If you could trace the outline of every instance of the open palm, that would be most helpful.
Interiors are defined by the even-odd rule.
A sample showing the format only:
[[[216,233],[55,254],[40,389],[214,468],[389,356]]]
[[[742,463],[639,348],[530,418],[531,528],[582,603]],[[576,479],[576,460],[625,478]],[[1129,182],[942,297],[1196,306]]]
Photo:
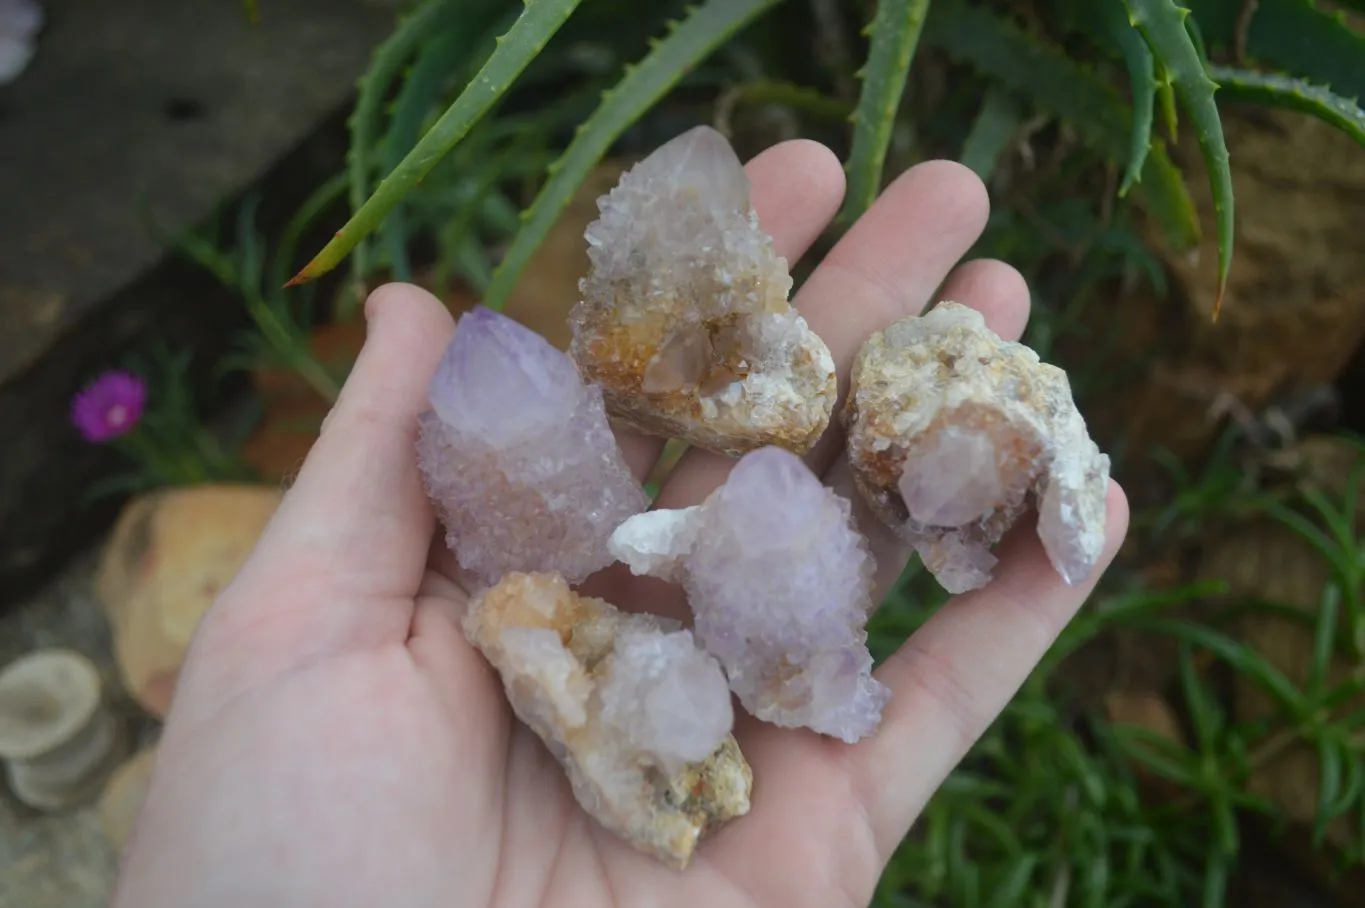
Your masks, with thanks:
[[[389,285],[369,298],[367,343],[308,460],[246,566],[208,613],[192,646],[164,732],[148,800],[126,851],[116,906],[632,906],[860,906],[868,903],[880,871],[932,792],[1005,704],[1089,591],[1061,584],[1028,526],[1003,542],[998,577],[987,589],[953,599],[878,670],[893,694],[880,732],[856,746],[739,717],[737,735],[755,774],[752,811],[704,841],[686,872],[677,873],[623,845],[576,808],[562,771],[537,739],[510,715],[496,674],[462,636],[457,621],[466,603],[421,486],[413,445],[429,379],[452,332],[452,319],[435,299],[415,287]],[[976,307],[1002,337],[1018,337],[1028,314],[1027,286],[1015,270],[994,260],[957,264],[981,233],[989,210],[985,190],[968,170],[948,162],[928,162],[902,175],[811,275],[795,303],[832,350],[846,391],[848,365],[864,338],[894,319],[919,312],[935,295]],[[832,153],[812,142],[778,144],[747,165],[759,218],[789,262],[800,258],[842,201],[842,171]],[[631,577],[617,567],[590,580],[591,591],[623,607],[681,613],[679,591],[656,581]],[[657,506],[696,504],[724,479],[730,460],[693,450],[672,474]],[[852,494],[836,425],[807,459],[832,486]],[[863,521],[879,565],[879,597],[905,564],[906,550],[870,521]],[[658,457],[661,441],[620,434],[627,461],[642,476]],[[1106,565],[1124,532],[1127,506],[1113,486]]]

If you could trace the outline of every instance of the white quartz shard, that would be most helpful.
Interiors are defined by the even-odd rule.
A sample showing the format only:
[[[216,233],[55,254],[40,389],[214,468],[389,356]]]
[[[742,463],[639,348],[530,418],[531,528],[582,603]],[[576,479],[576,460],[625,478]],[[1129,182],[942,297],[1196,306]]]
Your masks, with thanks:
[[[580,285],[582,299],[570,315],[573,338],[570,351],[587,379],[602,385],[611,414],[647,434],[684,438],[704,448],[736,455],[771,443],[802,453],[821,436],[830,419],[837,392],[834,364],[828,349],[787,302],[792,282],[785,262],[760,227],[749,199],[749,183],[740,160],[723,136],[708,127],[697,127],[666,143],[624,175],[615,189],[598,201],[601,215],[586,231],[591,269]]]
[[[646,509],[649,499],[624,462],[607,418],[600,389],[582,382],[573,361],[534,332],[507,317],[480,307],[463,316],[429,387],[430,410],[421,419],[417,452],[427,491],[446,530],[447,543],[477,582],[489,586],[508,571],[551,570],[577,583],[612,561],[605,542],[622,519]]]
[[[761,720],[787,727],[805,727],[853,743],[876,730],[890,691],[871,677],[872,658],[867,649],[865,625],[872,610],[871,590],[874,565],[864,540],[851,525],[849,502],[824,486],[797,456],[772,446],[741,457],[725,483],[701,505],[672,513],[663,532],[661,511],[639,515],[624,522],[611,537],[611,551],[635,571],[681,581],[694,613],[696,640],[724,666],[731,687],[747,710]]]
[[[701,836],[749,810],[752,774],[730,732],[734,719],[728,686],[716,660],[698,648],[691,633],[664,619],[620,612],[605,601],[575,595],[561,575],[549,573],[511,573],[475,599],[464,621],[464,633],[498,671],[514,713],[539,737],[565,769],[578,804],[605,827],[637,848],[679,869],[687,865]]]
[[[1038,505],[1038,533],[1055,569],[1069,585],[1088,579],[1103,550],[1109,458],[1098,450],[1074,404],[1066,375],[1021,344],[1004,342],[987,328],[979,312],[954,302],[943,302],[923,316],[903,319],[869,338],[854,361],[849,398],[843,414],[847,435],[847,451],[858,489],[874,512],[917,550],[927,568],[947,591],[958,594],[988,583],[996,563],[991,548],[1032,503]]]

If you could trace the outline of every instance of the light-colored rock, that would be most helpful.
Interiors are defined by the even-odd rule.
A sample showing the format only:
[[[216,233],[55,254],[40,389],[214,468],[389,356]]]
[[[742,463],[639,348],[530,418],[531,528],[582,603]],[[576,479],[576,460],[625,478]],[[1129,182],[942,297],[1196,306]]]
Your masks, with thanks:
[[[106,705],[99,672],[89,659],[73,650],[52,649],[35,652],[16,660],[0,672],[0,755],[12,790],[21,801],[39,810],[57,811],[80,804],[97,796],[117,760],[124,742],[123,730]]]
[[[156,747],[148,747],[139,751],[117,768],[109,778],[99,803],[99,812],[102,829],[115,849],[121,851],[129,838],[139,815],[148,789],[155,764]]]
[[[717,662],[695,646],[691,633],[662,618],[622,613],[604,601],[575,595],[562,576],[551,573],[510,573],[475,599],[464,621],[465,634],[499,672],[514,713],[536,733],[565,768],[576,800],[588,814],[633,846],[679,869],[686,867],[702,835],[748,810],[752,775],[730,732],[734,717],[724,677]]]
[[[629,171],[599,203],[601,215],[586,231],[590,269],[580,286],[582,298],[569,317],[574,337],[569,349],[586,379],[601,384],[611,414],[647,434],[684,438],[704,448],[737,455],[771,443],[801,453],[815,443],[829,423],[837,392],[834,364],[828,348],[787,302],[792,283],[787,267],[760,226],[749,198],[749,182],[740,160],[723,136],[708,127],[697,127],[669,141]]]
[[[903,319],[867,339],[852,367],[850,396],[844,411],[848,454],[857,486],[873,511],[918,551],[927,568],[949,592],[962,593],[988,583],[996,562],[991,548],[1032,503],[1038,508],[1038,534],[1055,569],[1069,585],[1087,580],[1104,548],[1109,459],[1093,442],[1073,401],[1067,376],[1021,344],[1004,342],[987,328],[979,311],[945,301],[923,316]]]
[[[630,518],[612,535],[612,552],[635,572],[681,582],[694,612],[697,640],[723,664],[731,687],[747,710],[758,719],[786,727],[805,727],[853,743],[876,730],[890,690],[871,677],[873,661],[866,644],[865,626],[873,607],[871,592],[874,565],[863,537],[851,526],[850,503],[823,485],[796,454],[771,446],[741,457],[724,484],[701,505],[677,511],[655,511]]]
[[[278,488],[246,484],[210,484],[154,491],[134,499],[124,508],[102,557],[96,586],[113,628],[115,650],[123,683],[137,702],[155,716],[166,714],[185,652],[203,614],[241,568],[283,496]]]

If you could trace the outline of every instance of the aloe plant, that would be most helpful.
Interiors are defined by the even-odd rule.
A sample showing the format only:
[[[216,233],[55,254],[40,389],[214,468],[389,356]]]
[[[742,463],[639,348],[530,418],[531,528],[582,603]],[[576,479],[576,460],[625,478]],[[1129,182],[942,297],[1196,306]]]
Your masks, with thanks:
[[[879,0],[875,14],[865,33],[869,38],[869,50],[866,64],[859,72],[863,85],[860,100],[852,119],[854,128],[847,166],[848,188],[841,218],[845,224],[851,223],[870,206],[881,189],[882,173],[893,126],[909,70],[930,4],[928,0]]]
[[[990,0],[876,0],[866,21],[866,55],[845,149],[849,186],[839,224],[846,226],[872,203],[885,180],[887,154],[896,125],[910,116],[902,103],[920,44],[927,45],[996,82],[960,149],[962,159],[986,174],[1017,125],[1032,112],[1057,118],[1077,131],[1101,157],[1122,165],[1118,196],[1135,195],[1176,251],[1194,246],[1202,232],[1182,175],[1172,161],[1167,142],[1178,141],[1179,106],[1206,161],[1213,196],[1219,263],[1215,318],[1233,260],[1235,200],[1215,90],[1226,81],[1222,97],[1303,111],[1360,138],[1360,110],[1353,100],[1365,86],[1365,37],[1311,0],[1184,0],[1188,9],[1171,0],[1039,0],[1033,20],[1016,20],[1012,4]],[[406,243],[413,231],[404,219],[402,200],[496,106],[566,21],[578,21],[576,0],[529,0],[481,68],[419,139],[416,130],[444,90],[444,77],[475,50],[481,21],[511,11],[509,0],[424,0],[379,49],[361,88],[352,125],[349,194],[353,217],[291,282],[302,283],[328,272],[351,251],[357,276],[372,270],[366,235],[381,229],[392,274],[407,276]],[[797,8],[798,0],[709,0],[671,20],[676,24],[608,90],[540,185],[495,271],[477,281],[491,305],[500,305],[554,220],[592,168],[623,135],[740,30],[774,7]],[[761,75],[729,92],[724,120],[748,88],[800,115],[821,119],[846,101],[796,79]],[[635,29],[659,31],[668,21],[669,2],[655,11],[604,2],[583,15],[615,16]],[[478,272],[476,249],[446,230],[440,247],[458,250],[464,273]],[[398,101],[386,123],[379,99],[401,78]],[[372,189],[370,176],[380,168],[389,175]],[[1062,45],[1063,34],[1082,39]],[[1075,55],[1088,44],[1096,53]]]
[[[297,284],[315,279],[335,267],[365,235],[374,230],[383,219],[459,141],[503,94],[519,74],[526,68],[578,5],[579,0],[527,0],[524,11],[507,33],[498,39],[496,49],[459,97],[333,238],[289,283]]]
[[[1213,312],[1216,320],[1226,285],[1234,244],[1234,203],[1231,170],[1219,112],[1214,101],[1215,83],[1210,79],[1205,65],[1184,23],[1189,11],[1176,6],[1173,0],[1125,0],[1131,22],[1140,31],[1164,69],[1176,93],[1192,117],[1198,141],[1210,175],[1218,236],[1218,290]]]

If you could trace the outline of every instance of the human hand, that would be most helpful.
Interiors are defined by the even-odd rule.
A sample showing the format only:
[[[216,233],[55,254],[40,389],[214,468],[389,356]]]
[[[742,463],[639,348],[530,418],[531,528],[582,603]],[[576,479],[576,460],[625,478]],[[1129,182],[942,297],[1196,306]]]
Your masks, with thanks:
[[[433,297],[412,286],[389,285],[370,296],[365,348],[307,461],[247,564],[205,617],[183,668],[142,815],[126,850],[114,906],[500,906],[851,906],[867,904],[883,866],[937,786],[1004,706],[1087,595],[1091,586],[1066,587],[1052,569],[1028,519],[1001,544],[996,580],[940,609],[877,673],[893,692],[879,732],[856,745],[737,718],[736,735],[756,777],[752,811],[701,843],[689,869],[678,874],[605,833],[576,806],[560,766],[507,708],[498,677],[459,631],[466,601],[421,484],[413,446],[429,379],[453,331],[452,319]],[[845,392],[850,361],[867,335],[941,297],[972,305],[1006,339],[1018,339],[1027,318],[1028,289],[1015,269],[993,260],[958,264],[985,226],[989,205],[981,181],[957,164],[929,161],[902,175],[830,253],[797,295],[796,305],[831,349]],[[778,144],[747,165],[761,222],[790,262],[799,258],[832,218],[843,196],[842,170],[831,152],[809,141]],[[695,449],[682,459],[656,504],[676,508],[698,502],[723,480],[731,460]],[[591,592],[621,606],[679,611],[680,593],[617,567],[590,580]],[[862,521],[879,566],[878,599],[900,572],[908,552],[874,521]],[[853,496],[837,425],[806,459],[832,485]],[[1111,485],[1107,549],[1089,584],[1110,561],[1127,525],[1126,502]],[[620,433],[622,448],[638,476],[651,469],[663,442]]]

